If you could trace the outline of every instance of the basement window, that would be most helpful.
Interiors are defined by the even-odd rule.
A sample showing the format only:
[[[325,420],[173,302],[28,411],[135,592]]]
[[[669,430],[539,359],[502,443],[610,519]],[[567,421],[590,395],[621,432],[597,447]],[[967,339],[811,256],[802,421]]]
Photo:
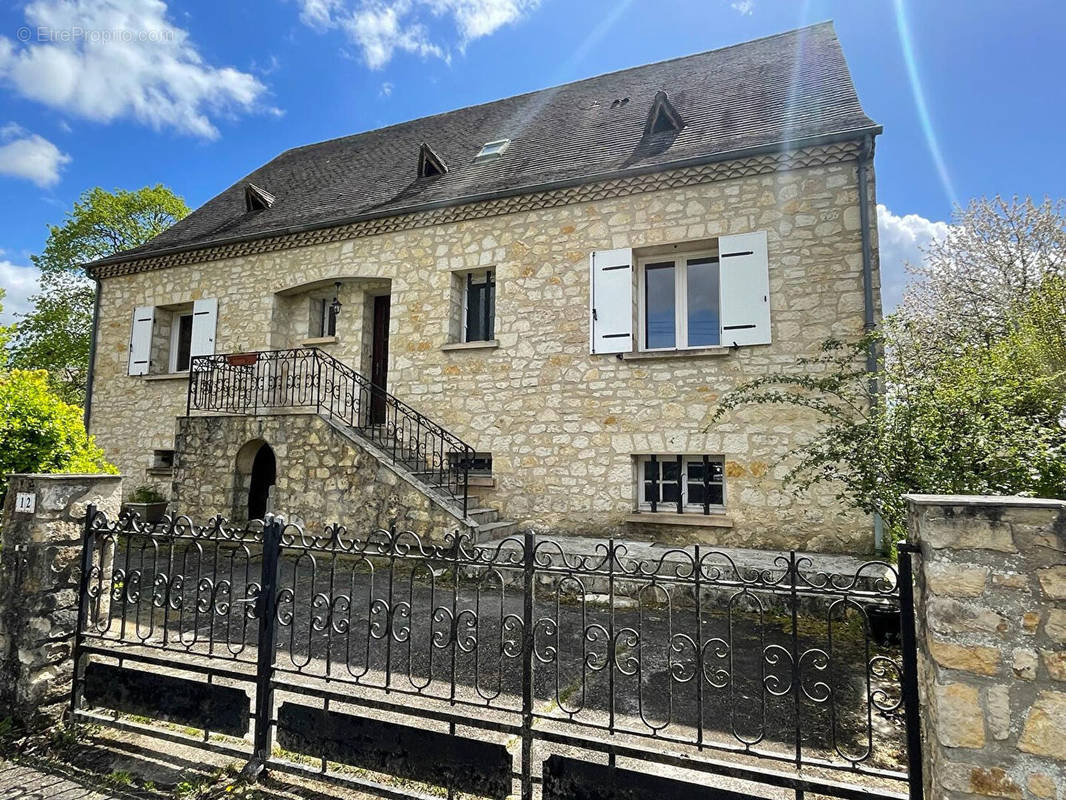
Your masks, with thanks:
[[[473,477],[486,477],[492,475],[492,453],[478,452],[473,455],[469,463],[469,475]],[[449,453],[449,464],[452,469],[458,470],[461,465],[460,453]]]
[[[720,456],[700,455],[643,455],[636,457],[638,485],[638,509],[642,511],[674,513],[709,513],[725,509],[724,461]]]
[[[502,155],[506,150],[510,143],[511,139],[501,139],[485,143],[474,159],[477,160],[485,160]]]

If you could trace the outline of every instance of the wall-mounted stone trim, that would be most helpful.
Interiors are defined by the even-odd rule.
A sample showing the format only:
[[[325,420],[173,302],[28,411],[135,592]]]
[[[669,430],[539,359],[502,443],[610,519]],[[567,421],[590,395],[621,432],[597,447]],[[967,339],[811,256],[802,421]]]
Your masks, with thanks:
[[[855,160],[862,144],[858,141],[846,141],[782,152],[778,152],[660,172],[623,177],[580,185],[408,213],[402,213],[340,225],[203,248],[151,256],[98,266],[89,270],[94,277],[102,278],[321,244],[456,222],[620,197],[664,189],[671,189],[711,182]]]
[[[909,495],[911,540],[922,550],[916,567],[919,665],[926,794],[930,800],[990,797],[1048,800],[1066,798],[1066,502],[1034,498]]]

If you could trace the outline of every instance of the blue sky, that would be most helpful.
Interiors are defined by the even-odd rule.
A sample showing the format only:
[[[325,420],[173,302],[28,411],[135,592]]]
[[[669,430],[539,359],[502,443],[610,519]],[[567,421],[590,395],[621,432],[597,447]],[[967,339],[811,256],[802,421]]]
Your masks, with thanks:
[[[904,281],[902,261],[919,259],[917,245],[944,231],[954,203],[981,195],[1065,195],[1066,165],[1059,140],[1065,119],[1060,63],[1066,43],[1066,2],[941,0],[309,0],[36,0],[3,4],[0,20],[0,283],[9,292],[2,321],[25,308],[36,281],[29,259],[81,192],[93,186],[133,188],[158,182],[170,185],[194,207],[288,147],[342,135],[652,61],[720,47],[826,19],[834,20],[866,112],[885,127],[876,158],[885,302],[894,304]]]

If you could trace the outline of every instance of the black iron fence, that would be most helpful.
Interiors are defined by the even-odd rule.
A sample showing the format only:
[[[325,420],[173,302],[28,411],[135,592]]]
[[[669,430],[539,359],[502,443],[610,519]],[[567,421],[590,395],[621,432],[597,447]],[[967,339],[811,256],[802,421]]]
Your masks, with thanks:
[[[431,544],[410,533],[379,531],[360,537],[337,525],[313,534],[275,518],[236,529],[217,519],[200,526],[181,516],[153,525],[91,512],[85,531],[84,574],[72,707],[75,717],[142,729],[128,717],[105,717],[89,705],[197,728],[203,745],[247,758],[269,769],[317,772],[389,796],[418,796],[391,786],[390,776],[489,797],[567,797],[585,786],[627,785],[631,796],[710,796],[676,770],[705,772],[843,798],[920,796],[910,563],[868,562],[853,576],[823,574],[796,553],[781,554],[771,568],[753,570],[708,547],[665,549],[652,558],[632,558],[624,542],[604,541],[592,553],[573,554],[562,541],[528,534],[485,548],[458,537]],[[172,738],[179,734],[158,724],[146,730]]]
[[[377,446],[392,462],[402,464],[422,483],[447,492],[467,513],[470,463],[476,451],[450,431],[414,409],[339,360],[314,347],[295,349],[195,356],[191,361],[186,415],[195,411],[252,415],[304,408],[350,427]]]

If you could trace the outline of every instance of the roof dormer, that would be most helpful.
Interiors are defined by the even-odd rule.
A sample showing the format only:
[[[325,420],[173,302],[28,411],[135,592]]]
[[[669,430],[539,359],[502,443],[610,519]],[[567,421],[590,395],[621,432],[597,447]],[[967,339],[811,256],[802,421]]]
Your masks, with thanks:
[[[679,132],[685,125],[679,113],[670,101],[666,92],[661,90],[655,94],[645,127],[644,136],[668,132]]]
[[[418,177],[433,177],[443,175],[448,172],[448,168],[441,158],[436,154],[428,144],[423,142],[420,148],[418,162]]]
[[[265,210],[271,207],[275,201],[275,196],[252,183],[248,183],[245,187],[245,197],[246,211],[251,212]]]

